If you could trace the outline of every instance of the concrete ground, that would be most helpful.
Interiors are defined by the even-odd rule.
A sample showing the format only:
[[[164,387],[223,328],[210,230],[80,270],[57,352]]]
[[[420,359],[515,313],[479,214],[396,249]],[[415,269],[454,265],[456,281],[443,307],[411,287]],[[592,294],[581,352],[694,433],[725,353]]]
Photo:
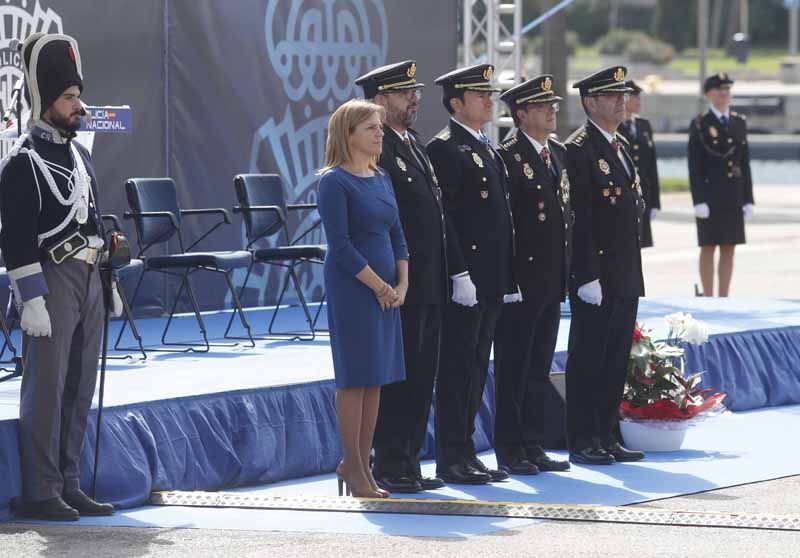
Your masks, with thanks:
[[[733,278],[730,293],[732,297],[785,298],[800,298],[800,256],[798,252],[800,244],[800,184],[796,186],[784,185],[755,186],[756,214],[746,225],[747,244],[736,247]],[[695,284],[700,284],[698,268],[699,249],[697,245],[696,227],[689,193],[675,193],[662,196],[662,211],[653,224],[654,247],[643,250],[646,295],[650,297],[677,296],[693,296]]]
[[[596,557],[608,558],[655,557],[796,558],[800,541],[800,532],[564,522],[542,522],[525,527],[482,536],[440,539],[360,535],[330,535],[178,529],[94,528],[75,526],[35,526],[10,523],[0,524],[0,554],[4,557],[41,556],[65,557],[208,556],[278,556],[288,558],[299,556],[487,556]],[[757,213],[747,228],[748,244],[737,249],[731,296],[800,298],[800,186],[762,186],[756,188]],[[645,250],[644,261],[648,296],[692,296],[694,283],[698,282],[696,235],[689,194],[669,194],[662,197],[663,212],[654,224],[655,248]],[[800,476],[652,502],[640,506],[664,509],[779,514],[800,514]]]

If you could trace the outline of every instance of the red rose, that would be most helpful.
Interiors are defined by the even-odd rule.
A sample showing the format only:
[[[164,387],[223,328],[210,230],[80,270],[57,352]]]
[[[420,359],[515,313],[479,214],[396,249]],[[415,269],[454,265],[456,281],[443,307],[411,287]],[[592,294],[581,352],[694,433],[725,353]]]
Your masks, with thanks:
[[[638,343],[641,339],[643,335],[643,333],[637,322],[635,325],[633,332],[633,338],[632,336],[633,343]]]

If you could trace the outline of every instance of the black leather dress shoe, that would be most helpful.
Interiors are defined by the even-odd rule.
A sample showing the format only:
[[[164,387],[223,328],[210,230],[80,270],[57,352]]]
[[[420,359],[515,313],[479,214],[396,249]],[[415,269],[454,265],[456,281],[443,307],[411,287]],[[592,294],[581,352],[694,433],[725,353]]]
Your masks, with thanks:
[[[438,477],[433,477],[417,476],[413,479],[421,485],[422,490],[433,490],[442,488],[446,486],[445,481]]]
[[[79,511],[71,507],[60,497],[57,497],[26,505],[20,512],[20,515],[31,518],[41,519],[53,521],[77,521],[80,517]]]
[[[547,455],[541,447],[536,447],[538,448],[526,449],[527,459],[537,466],[540,472],[565,471],[570,470],[570,465],[568,461],[561,461],[553,459]]]
[[[615,458],[603,449],[598,447],[590,446],[577,451],[571,451],[569,455],[569,460],[574,463],[578,463],[592,465],[610,465],[615,462]]]
[[[524,457],[518,457],[508,462],[502,462],[498,464],[499,469],[511,475],[535,475],[539,473],[539,468]]]
[[[106,516],[113,515],[115,511],[114,505],[110,504],[97,502],[85,494],[82,490],[79,489],[73,492],[65,493],[62,496],[63,500],[70,506],[76,509],[81,515],[90,516]]]
[[[375,480],[378,486],[392,493],[416,493],[422,490],[421,484],[414,479],[404,476],[398,476],[394,477],[386,476],[376,476]]]
[[[622,446],[618,443],[615,443],[610,446],[604,448],[606,452],[612,455],[617,462],[632,462],[644,459],[646,453],[636,450],[630,450]]]
[[[445,468],[437,470],[437,476],[447,483],[454,484],[466,484],[477,485],[490,483],[492,479],[489,474],[483,473],[464,463],[451,465]]]
[[[489,475],[491,479],[491,482],[498,482],[506,480],[510,477],[507,472],[488,468],[487,466],[476,457],[474,457],[468,464],[481,473]]]

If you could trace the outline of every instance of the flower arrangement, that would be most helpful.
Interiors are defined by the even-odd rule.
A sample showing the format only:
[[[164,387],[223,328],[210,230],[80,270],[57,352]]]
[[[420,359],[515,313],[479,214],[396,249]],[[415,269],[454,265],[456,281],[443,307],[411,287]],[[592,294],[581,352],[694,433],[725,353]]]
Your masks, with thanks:
[[[666,341],[653,341],[648,330],[642,329],[637,322],[634,331],[625,387],[620,409],[623,420],[644,421],[686,421],[708,412],[725,410],[721,403],[726,395],[713,390],[698,388],[702,372],[686,375],[684,371],[685,351],[680,345],[682,341],[700,346],[708,340],[708,330],[706,325],[696,320],[689,313],[675,313],[664,317],[670,330]]]

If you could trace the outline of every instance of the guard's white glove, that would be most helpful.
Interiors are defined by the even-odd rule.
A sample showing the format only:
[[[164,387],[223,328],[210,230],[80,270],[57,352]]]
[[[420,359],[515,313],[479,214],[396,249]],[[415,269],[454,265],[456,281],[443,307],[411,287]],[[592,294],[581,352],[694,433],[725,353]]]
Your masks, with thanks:
[[[46,307],[44,298],[41,295],[24,302],[21,317],[21,327],[24,332],[33,337],[50,337],[52,332],[50,317]]]
[[[701,204],[694,205],[694,209],[695,215],[698,219],[704,219],[709,218],[710,214],[710,210],[709,206],[705,203],[699,203]]]
[[[602,289],[599,280],[595,280],[578,287],[577,294],[580,299],[589,304],[600,306],[602,303]]]
[[[754,214],[754,204],[748,203],[747,203],[742,208],[745,219],[750,219]]]
[[[661,209],[654,207],[650,209],[650,218],[651,220],[655,220],[659,214]]]
[[[477,293],[476,288],[469,275],[468,274],[452,278],[453,284],[453,288],[452,301],[461,305],[471,307],[477,305]]]
[[[112,300],[111,317],[117,318],[121,316],[124,309],[123,305],[122,300],[118,291],[117,284],[116,282],[113,282],[111,287],[112,291]]]
[[[507,294],[503,296],[503,303],[515,303],[522,302],[523,298],[519,286],[517,286],[517,293]]]

